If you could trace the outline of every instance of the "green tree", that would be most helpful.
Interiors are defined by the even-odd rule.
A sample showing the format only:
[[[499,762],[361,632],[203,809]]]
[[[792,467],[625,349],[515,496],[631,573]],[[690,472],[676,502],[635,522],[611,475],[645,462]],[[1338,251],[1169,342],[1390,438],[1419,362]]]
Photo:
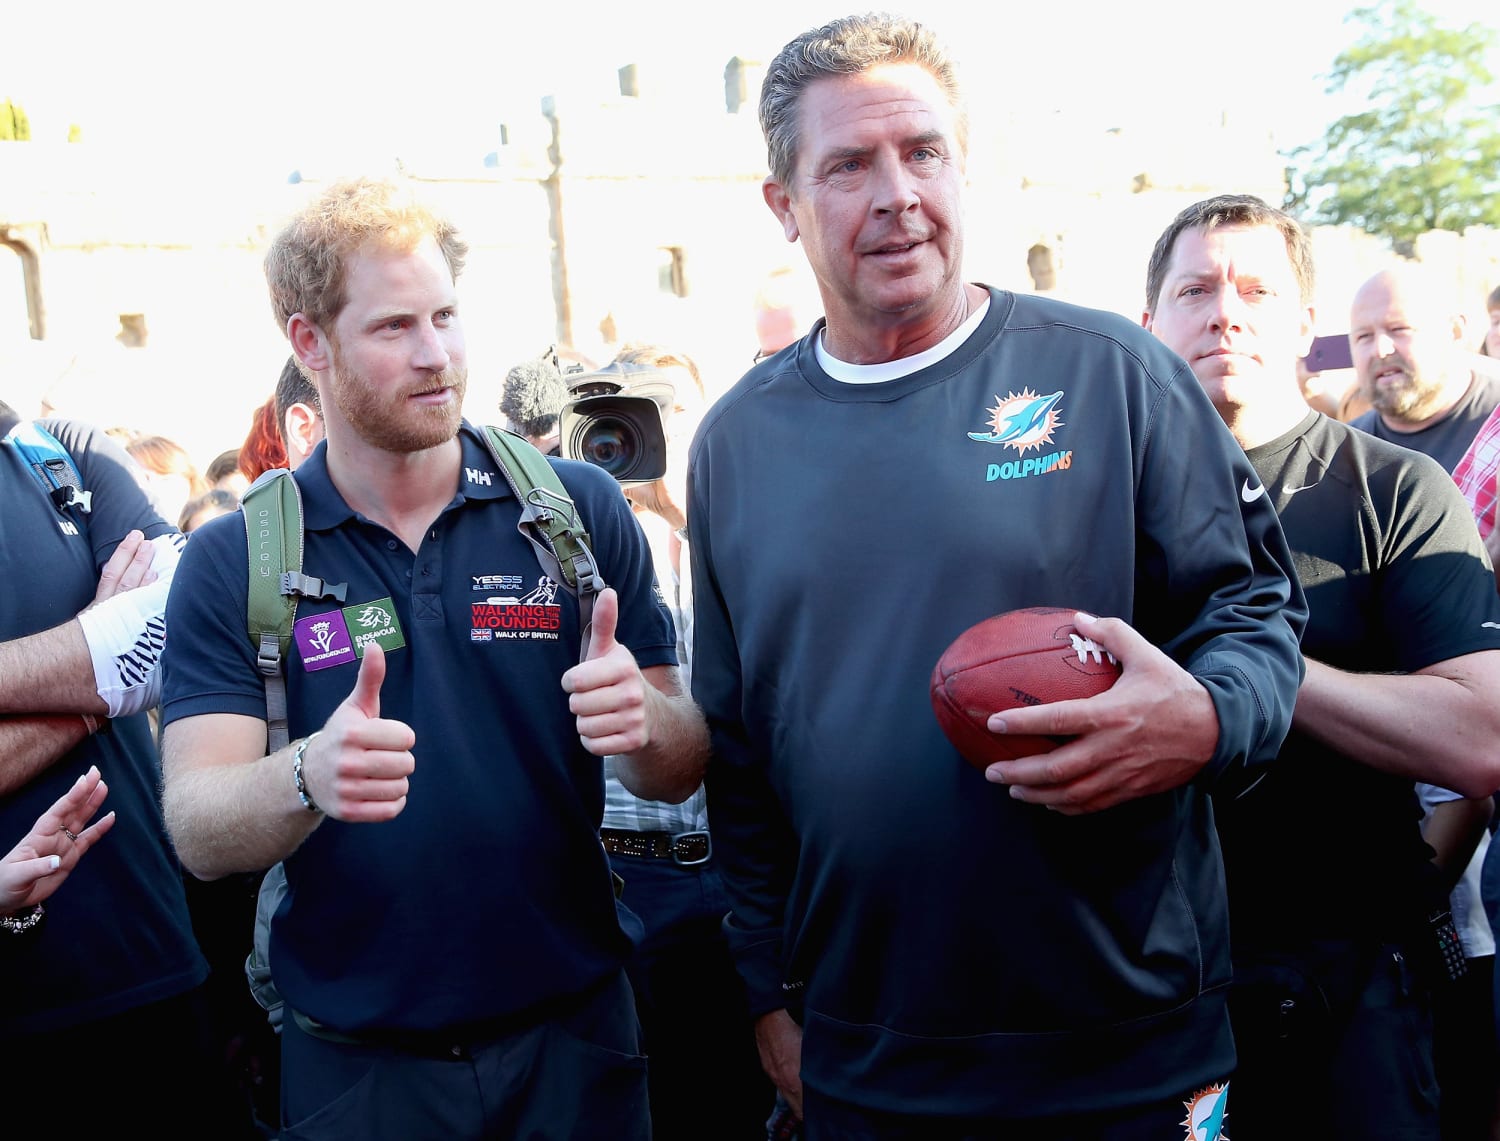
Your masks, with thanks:
[[[1365,27],[1364,35],[1336,57],[1329,78],[1328,93],[1349,95],[1359,109],[1334,121],[1321,141],[1292,152],[1295,166],[1289,189],[1288,203],[1310,208],[1313,221],[1354,225],[1389,239],[1397,249],[1407,253],[1416,235],[1435,229],[1461,231],[1470,225],[1500,225],[1500,106],[1481,104],[1496,79],[1486,63],[1498,40],[1495,30],[1476,23],[1460,29],[1442,27],[1412,0],[1394,0],[1354,11],[1349,18]]]
[[[31,138],[29,120],[24,110],[7,99],[0,103],[0,141],[26,141]]]

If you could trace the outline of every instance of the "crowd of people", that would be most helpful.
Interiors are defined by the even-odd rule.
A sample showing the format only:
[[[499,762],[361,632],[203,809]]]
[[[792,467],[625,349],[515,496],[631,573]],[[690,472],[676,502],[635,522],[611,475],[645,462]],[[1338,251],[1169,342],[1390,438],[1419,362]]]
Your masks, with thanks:
[[[407,183],[365,177],[331,184],[273,238],[264,261],[270,300],[290,352],[242,444],[199,470],[173,441],[0,407],[0,575],[0,849],[0,1069],[12,1086],[6,1130],[141,1131],[168,1138],[805,1138],[816,1141],[1500,1138],[1494,934],[1500,922],[1500,846],[1490,843],[1500,772],[1500,372],[1500,288],[1478,354],[1446,286],[1417,265],[1393,263],[1349,298],[1350,394],[1309,386],[1315,265],[1299,220],[1246,194],[1209,197],[1174,217],[1149,255],[1140,321],[969,281],[963,259],[967,121],[954,61],[929,28],[894,16],[854,16],[805,32],[776,56],[761,91],[766,206],[816,278],[823,316],[789,320],[786,282],[768,281],[746,335],[748,372],[709,407],[698,365],[675,347],[631,342],[603,365],[555,349],[511,369],[498,410],[512,443],[465,418],[464,238]],[[961,759],[928,706],[931,667],[956,635],[993,613],[1056,605],[1122,673],[1102,695],[987,712],[990,733],[1052,737],[1052,751],[977,768]],[[660,428],[659,468],[620,480],[568,430],[581,402],[604,393]],[[288,612],[280,640],[255,625],[266,597]]]

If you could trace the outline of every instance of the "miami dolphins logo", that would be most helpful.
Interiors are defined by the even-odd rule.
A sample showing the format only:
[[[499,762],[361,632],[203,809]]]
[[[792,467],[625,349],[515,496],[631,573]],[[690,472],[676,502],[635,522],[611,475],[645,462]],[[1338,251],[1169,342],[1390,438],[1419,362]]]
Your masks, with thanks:
[[[1230,1141],[1223,1132],[1225,1120],[1228,1082],[1212,1085],[1199,1092],[1183,1104],[1188,1112],[1183,1124],[1187,1131],[1187,1138],[1191,1141]]]
[[[969,432],[969,437],[975,441],[1010,446],[1023,455],[1027,449],[1041,450],[1044,446],[1053,442],[1055,429],[1063,425],[1056,408],[1063,395],[1061,391],[1045,396],[1024,388],[1020,393],[1008,393],[1006,397],[996,397],[997,404],[989,410],[991,431],[986,433]]]

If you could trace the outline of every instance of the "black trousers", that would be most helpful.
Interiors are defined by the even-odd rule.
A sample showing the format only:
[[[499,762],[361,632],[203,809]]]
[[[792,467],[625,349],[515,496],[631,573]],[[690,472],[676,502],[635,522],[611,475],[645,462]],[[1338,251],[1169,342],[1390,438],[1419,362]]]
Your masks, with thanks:
[[[686,867],[665,859],[612,855],[611,866],[625,882],[622,902],[641,919],[645,934],[628,969],[636,994],[649,1064],[650,1099],[654,1141],[765,1141],[767,1120],[774,1110],[775,1092],[760,1063],[744,990],[721,926],[729,907],[720,876],[712,862]]]
[[[1237,955],[1230,1008],[1239,1060],[1231,1085],[1226,1132],[1236,1141],[1296,1141],[1337,1137],[1342,1141],[1440,1141],[1439,1100],[1433,1061],[1432,998],[1399,945],[1373,942],[1323,941],[1278,957]]]
[[[239,1094],[231,1086],[217,1058],[205,994],[201,988],[173,998],[143,1006],[109,1018],[46,1034],[0,1035],[0,1135],[17,1138],[54,1137],[62,1134],[96,1137],[148,1136],[159,1141],[201,1141],[205,1138],[239,1138],[247,1135],[247,1120]]]
[[[524,1137],[650,1141],[645,1059],[639,1052],[639,1027],[629,984],[622,971],[581,998],[580,1004],[542,1023],[478,1041],[432,1036],[420,1046],[353,1044],[310,1034],[290,1011],[282,1024],[283,1141],[503,1141]]]

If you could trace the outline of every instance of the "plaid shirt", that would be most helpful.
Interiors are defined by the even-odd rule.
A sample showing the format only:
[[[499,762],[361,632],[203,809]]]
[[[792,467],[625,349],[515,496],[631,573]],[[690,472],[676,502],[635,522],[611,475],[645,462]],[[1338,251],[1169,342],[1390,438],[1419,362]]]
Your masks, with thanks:
[[[604,759],[605,785],[605,803],[602,827],[642,832],[664,831],[671,833],[706,830],[708,826],[705,788],[701,785],[689,799],[677,805],[639,799],[626,790],[616,775],[613,757]],[[689,687],[691,675],[691,631],[692,609],[690,577],[676,574],[670,556],[670,530],[659,516],[643,515],[639,517],[651,546],[659,584],[673,588],[668,600],[677,632],[679,669],[684,691]],[[680,566],[685,570],[689,562],[685,543],[681,550]]]
[[[1482,425],[1473,441],[1455,469],[1453,475],[1476,520],[1481,537],[1488,538],[1496,526],[1497,490],[1497,478],[1500,474],[1500,408],[1497,408]]]

